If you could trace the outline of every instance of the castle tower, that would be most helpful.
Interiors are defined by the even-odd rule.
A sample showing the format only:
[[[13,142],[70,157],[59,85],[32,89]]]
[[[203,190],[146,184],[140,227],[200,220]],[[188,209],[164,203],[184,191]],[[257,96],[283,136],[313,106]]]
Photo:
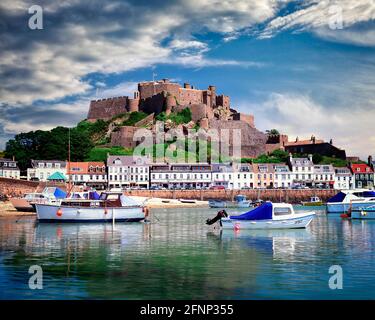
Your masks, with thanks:
[[[131,112],[138,112],[139,110],[139,104],[140,100],[139,98],[140,96],[139,91],[135,91],[134,93],[134,97],[133,99],[129,98],[128,101],[128,111]]]
[[[173,109],[176,105],[176,101],[175,97],[169,94],[167,94],[166,99],[166,115],[169,115],[172,111]]]
[[[211,92],[210,107],[213,108],[216,106],[216,87],[211,85],[210,85],[208,89]]]

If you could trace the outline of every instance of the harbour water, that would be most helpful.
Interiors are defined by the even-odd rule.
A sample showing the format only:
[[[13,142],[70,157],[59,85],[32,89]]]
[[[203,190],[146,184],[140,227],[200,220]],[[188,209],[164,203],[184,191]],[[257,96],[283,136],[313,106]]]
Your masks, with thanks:
[[[118,224],[39,224],[33,217],[0,218],[0,299],[245,299],[375,299],[375,221],[355,221],[343,220],[337,215],[328,217],[321,208],[307,230],[261,231],[221,231],[205,225],[205,219],[215,216],[217,209],[152,209],[152,223]],[[31,275],[27,272],[32,265],[41,266],[43,271],[43,289],[30,290],[28,283]],[[343,289],[332,290],[329,286],[329,268],[333,265],[340,265],[343,271]]]

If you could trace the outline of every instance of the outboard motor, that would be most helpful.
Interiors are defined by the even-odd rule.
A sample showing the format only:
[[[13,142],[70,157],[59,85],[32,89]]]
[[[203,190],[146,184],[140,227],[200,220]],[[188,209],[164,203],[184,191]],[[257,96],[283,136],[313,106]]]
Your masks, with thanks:
[[[211,225],[215,223],[221,219],[221,218],[228,217],[228,215],[226,211],[224,210],[222,210],[217,213],[217,216],[212,219],[207,219],[206,222],[207,225]]]

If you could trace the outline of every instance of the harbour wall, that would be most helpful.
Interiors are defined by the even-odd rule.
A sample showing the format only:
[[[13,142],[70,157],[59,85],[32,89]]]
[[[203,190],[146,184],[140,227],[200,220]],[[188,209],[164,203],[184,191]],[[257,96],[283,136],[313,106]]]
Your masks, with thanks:
[[[125,192],[125,194],[132,196],[148,197],[153,198],[185,199],[207,200],[212,199],[220,199],[229,201],[233,201],[234,197],[239,194],[244,195],[249,199],[254,200],[258,199],[269,200],[275,202],[282,202],[299,203],[302,201],[309,201],[311,196],[317,196],[324,201],[335,195],[338,191],[334,190],[308,189],[294,190],[296,189],[253,189],[249,190],[130,190]]]
[[[25,193],[40,192],[47,186],[54,187],[58,187],[64,190],[66,189],[65,183],[43,182],[39,182],[22,180],[16,179],[6,178],[0,177],[0,194],[5,195],[9,197],[22,197]]]

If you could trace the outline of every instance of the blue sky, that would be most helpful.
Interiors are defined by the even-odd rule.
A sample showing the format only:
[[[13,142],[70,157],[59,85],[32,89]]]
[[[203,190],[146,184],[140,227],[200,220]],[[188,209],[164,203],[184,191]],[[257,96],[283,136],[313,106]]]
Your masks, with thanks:
[[[373,132],[375,113],[375,2],[371,0],[341,1],[236,0],[148,1],[89,1],[71,0],[62,2],[56,1],[2,0],[0,8],[0,150],[15,133],[39,129],[50,129],[58,125],[72,126],[86,117],[90,99],[131,94],[138,81],[151,80],[153,72],[160,78],[169,78],[182,83],[187,82],[202,89],[211,84],[216,85],[219,92],[230,95],[233,107],[255,115],[256,126],[262,130],[276,128],[294,138],[315,136],[328,140],[332,138],[336,145],[346,149],[349,155],[358,155],[363,158],[375,153],[375,136]],[[44,30],[29,30],[28,25],[28,9],[33,3],[43,7]]]

